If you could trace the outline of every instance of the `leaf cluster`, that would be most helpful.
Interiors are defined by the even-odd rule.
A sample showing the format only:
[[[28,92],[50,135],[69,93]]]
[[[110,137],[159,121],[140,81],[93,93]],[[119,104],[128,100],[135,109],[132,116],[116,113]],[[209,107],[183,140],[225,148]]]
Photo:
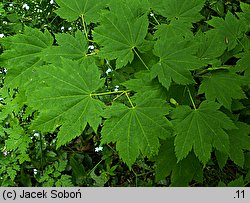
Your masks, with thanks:
[[[81,23],[80,28],[71,33],[53,33],[26,26],[22,33],[0,39],[5,50],[0,57],[0,65],[8,70],[0,95],[5,99],[12,98],[3,105],[1,122],[5,120],[12,111],[10,104],[15,105],[18,110],[25,106],[34,114],[28,129],[38,131],[45,134],[56,133],[56,147],[59,148],[72,143],[89,129],[100,138],[100,145],[105,147],[114,144],[120,159],[132,170],[137,160],[143,157],[155,162],[156,182],[170,176],[172,186],[184,186],[193,181],[203,183],[203,168],[215,162],[222,170],[229,160],[239,167],[245,169],[247,154],[250,149],[248,100],[250,80],[250,57],[249,20],[250,8],[249,4],[241,2],[237,7],[233,7],[226,12],[216,9],[213,1],[161,0],[116,0],[94,1],[80,0],[66,1],[56,0],[58,7],[55,13],[70,23]],[[5,144],[9,151],[19,149],[23,157],[29,144],[28,136],[22,136],[22,129],[13,125],[11,129],[5,127],[2,133],[9,135]],[[90,174],[97,184],[104,185],[107,181],[106,172],[98,177],[93,170]],[[47,184],[64,186],[64,183],[71,184],[67,175],[61,177],[61,181]],[[41,179],[41,182],[47,182],[50,172]],[[246,184],[250,181],[246,177],[242,184]],[[57,172],[58,165],[52,167]]]

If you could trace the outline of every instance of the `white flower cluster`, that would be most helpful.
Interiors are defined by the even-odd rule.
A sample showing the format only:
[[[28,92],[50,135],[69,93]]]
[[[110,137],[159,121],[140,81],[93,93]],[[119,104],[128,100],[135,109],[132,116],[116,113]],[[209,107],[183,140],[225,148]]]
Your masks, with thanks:
[[[0,34],[0,38],[3,38],[4,36],[4,34]]]
[[[101,147],[96,147],[95,150],[95,152],[99,152],[103,150],[103,147],[99,146]]]
[[[116,85],[114,91],[118,91],[119,89],[119,85]]]
[[[0,74],[4,73],[2,72],[7,73],[7,69],[5,67],[3,71],[4,72],[0,71]]]
[[[112,72],[112,71],[109,67],[106,72],[107,75]]]
[[[30,8],[28,4],[24,3],[22,7],[23,9],[28,10],[30,9],[28,8]]]

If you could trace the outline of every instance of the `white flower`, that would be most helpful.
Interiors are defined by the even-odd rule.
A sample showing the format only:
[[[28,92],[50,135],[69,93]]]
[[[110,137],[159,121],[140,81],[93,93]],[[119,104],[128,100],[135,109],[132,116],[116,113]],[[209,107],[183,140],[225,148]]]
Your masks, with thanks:
[[[106,72],[107,76],[108,74],[108,73],[112,72],[112,71],[109,67]]]
[[[89,44],[88,49],[93,50],[94,50],[95,46],[94,48],[94,45],[90,45]]]
[[[53,4],[54,2],[54,0],[50,0],[50,4]]]
[[[4,69],[4,73],[7,73],[7,69],[5,67]]]
[[[11,3],[8,5],[11,7],[14,5]]]
[[[0,101],[3,101],[4,99],[5,98],[0,98]]]
[[[95,152],[99,152],[103,150],[103,147],[99,146],[101,147],[96,147],[95,150]]]
[[[30,6],[29,8],[28,4],[24,3],[26,4],[23,4],[22,8],[28,10],[29,10]]]
[[[34,133],[34,136],[37,137],[41,134],[38,133]]]
[[[154,13],[150,13],[151,18],[153,15],[154,17]]]
[[[37,169],[33,169],[34,176],[35,175],[36,175],[38,170]]]
[[[68,30],[71,31],[72,29],[72,27],[69,27]]]
[[[119,89],[119,85],[116,85],[114,91],[118,91]]]
[[[3,38],[4,36],[4,34],[0,34],[0,38]]]
[[[65,29],[63,25],[61,28],[61,31],[65,31],[63,30]]]
[[[7,150],[6,152],[5,150],[3,153],[4,156],[7,156],[8,154]]]

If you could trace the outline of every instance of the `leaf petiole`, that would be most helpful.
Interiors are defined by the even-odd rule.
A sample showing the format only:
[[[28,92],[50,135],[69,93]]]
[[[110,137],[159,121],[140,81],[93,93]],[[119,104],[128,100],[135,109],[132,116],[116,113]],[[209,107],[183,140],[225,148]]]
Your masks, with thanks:
[[[135,49],[136,48],[132,48],[132,49],[135,53],[139,59],[146,68],[148,71],[149,69],[149,68],[145,63],[138,53]]]
[[[87,30],[84,17],[83,14],[81,16],[83,28],[84,28],[84,31],[87,41],[89,41],[88,36]]]
[[[109,92],[95,93],[92,94],[91,92],[90,96],[100,96],[114,94],[127,92],[125,91],[111,91],[113,92]]]
[[[196,111],[198,109],[196,107],[193,99],[190,91],[188,87],[186,87],[191,101],[193,106]]]
[[[135,107],[132,102],[127,92],[125,92],[125,94],[132,108],[136,108]]]

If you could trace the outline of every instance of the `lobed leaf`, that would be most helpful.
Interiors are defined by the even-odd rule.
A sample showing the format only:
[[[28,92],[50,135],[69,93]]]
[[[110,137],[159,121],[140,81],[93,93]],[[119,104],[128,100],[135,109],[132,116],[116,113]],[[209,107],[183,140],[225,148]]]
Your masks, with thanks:
[[[61,18],[65,19],[70,22],[77,20],[79,17],[83,16],[88,24],[92,22],[94,23],[98,21],[100,11],[105,8],[105,3],[108,1],[102,0],[94,0],[96,1],[90,0],[56,0],[56,3],[61,7],[55,11]]]
[[[147,97],[143,97],[143,99],[137,99],[135,107],[130,108],[122,104],[114,103],[110,108],[106,109],[104,114],[107,119],[104,123],[104,126],[101,132],[102,134],[102,140],[101,144],[105,144],[111,142],[116,143],[116,148],[122,160],[131,168],[132,165],[141,152],[144,156],[150,157],[157,154],[160,146],[159,137],[163,139],[171,136],[171,126],[170,122],[166,119],[164,115],[168,114],[168,109],[166,105],[163,100],[159,99],[147,99]],[[146,94],[150,95],[150,92]]]
[[[154,48],[154,52],[156,56],[160,57],[159,62],[153,66],[151,70],[152,78],[158,77],[161,84],[168,89],[173,81],[178,84],[187,85],[185,84],[190,84],[194,83],[194,81],[190,71],[200,68],[204,63],[200,61],[197,57],[193,55],[196,49],[195,50],[194,44],[184,40],[180,41],[179,39],[175,40],[171,38],[170,39],[164,38],[165,39],[160,38],[156,43]]]
[[[101,122],[101,115],[105,105],[100,101],[92,98],[91,93],[92,93],[102,87],[104,83],[100,76],[97,66],[93,63],[88,64],[87,62],[79,64],[79,63],[71,60],[62,58],[61,66],[47,65],[38,70],[38,73],[42,82],[40,86],[34,91],[28,93],[28,103],[40,112],[39,116],[35,121],[32,126],[33,129],[40,130],[43,132],[49,132],[53,131],[60,126],[60,130],[57,137],[57,147],[67,143],[77,136],[80,135],[88,123],[96,131]]]
[[[246,98],[246,97],[241,87],[243,83],[243,78],[240,76],[234,73],[230,73],[229,71],[222,71],[224,72],[219,72],[213,73],[209,76],[204,78],[199,88],[199,94],[205,93],[205,95],[208,101],[214,101],[217,99],[219,103],[220,103],[228,109],[232,109],[231,108],[232,99],[241,99]]]
[[[133,7],[123,1],[120,1],[119,8],[113,3],[109,11],[103,12],[101,16],[101,22],[99,26],[93,30],[93,37],[96,42],[102,47],[99,53],[101,57],[111,60],[116,59],[117,68],[121,68],[126,65],[133,60],[134,56],[134,49],[142,45],[147,34],[148,24],[148,20],[146,15],[140,11],[141,8],[133,3]]]
[[[209,102],[205,101],[201,103],[199,108],[195,110],[190,109],[188,106],[182,106],[175,109],[172,116],[175,129],[177,134],[175,140],[175,150],[178,161],[179,161],[186,157],[193,148],[194,152],[200,161],[204,164],[206,164],[210,158],[210,155],[212,151],[212,147],[214,147],[218,150],[224,153],[229,154],[229,139],[228,134],[224,131],[227,130],[236,128],[232,121],[224,114],[218,110],[220,105],[214,102]]]

